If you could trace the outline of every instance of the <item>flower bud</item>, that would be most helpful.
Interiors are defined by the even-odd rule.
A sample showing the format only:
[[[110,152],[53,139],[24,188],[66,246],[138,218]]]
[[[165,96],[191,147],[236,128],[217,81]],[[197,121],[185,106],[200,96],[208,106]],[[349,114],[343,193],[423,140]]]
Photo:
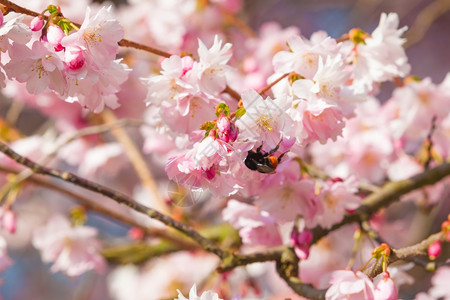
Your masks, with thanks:
[[[77,70],[83,67],[85,60],[83,53],[81,49],[76,47],[70,47],[72,48],[67,48],[65,52],[65,61],[68,68],[72,70]]]
[[[309,256],[309,246],[312,241],[313,237],[313,235],[311,231],[306,230],[299,233],[297,228],[295,226],[291,234],[290,241],[291,243],[294,247],[294,251],[296,254],[298,258],[303,259],[303,260],[308,258]]]
[[[140,228],[136,227],[132,227],[128,232],[127,234],[131,239],[139,241],[143,239],[145,235],[144,231]]]
[[[435,260],[441,253],[441,242],[442,241],[438,240],[433,243],[429,245],[428,250],[428,255],[430,260]]]
[[[222,113],[219,117],[216,124],[217,126],[217,134],[220,139],[227,143],[230,142],[234,142],[236,139],[238,135],[238,129],[235,125],[234,122]]]
[[[15,213],[8,207],[4,206],[0,208],[0,225],[10,233],[12,234],[15,233],[16,229],[17,222]]]
[[[214,165],[208,169],[203,169],[204,174],[205,174],[207,179],[210,180],[212,180],[215,176],[217,171],[217,167],[214,163]]]
[[[185,75],[186,73],[192,69],[194,62],[191,56],[185,56],[181,58],[182,64],[183,73],[182,73],[181,77]]]
[[[30,25],[30,29],[33,31],[37,31],[41,30],[44,24],[44,21],[41,16],[37,16],[31,21]]]
[[[56,51],[60,51],[64,49],[65,48],[61,45],[61,41],[65,36],[65,35],[61,28],[57,26],[49,26],[48,30],[47,31],[47,41],[52,44],[54,45],[55,52]]]
[[[398,299],[398,292],[396,287],[388,272],[384,272],[383,274],[383,278],[378,283],[374,293],[374,299],[377,300],[394,300]]]
[[[0,26],[2,26],[4,21],[4,16],[2,11],[0,9]]]

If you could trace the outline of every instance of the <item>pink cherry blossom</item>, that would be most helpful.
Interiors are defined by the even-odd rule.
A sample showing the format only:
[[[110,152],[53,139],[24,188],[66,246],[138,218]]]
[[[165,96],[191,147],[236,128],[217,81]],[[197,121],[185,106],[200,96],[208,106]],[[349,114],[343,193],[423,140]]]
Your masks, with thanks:
[[[189,293],[189,298],[185,298],[182,293],[178,290],[178,298],[174,299],[177,300],[223,300],[219,298],[217,293],[215,293],[212,291],[206,291],[202,293],[200,297],[198,296],[197,295],[197,289],[195,284],[194,284],[191,289]]]
[[[280,235],[277,228],[276,220],[267,213],[267,212],[259,210],[257,207],[237,201],[233,199],[228,201],[227,206],[223,211],[222,214],[224,220],[229,222],[234,227],[239,230],[239,234],[242,238],[242,242],[247,245],[256,245],[277,246],[282,244]]]
[[[292,221],[298,216],[305,217],[307,227],[308,226],[316,214],[316,213],[322,209],[315,193],[315,181],[311,179],[303,179],[298,181],[288,180],[284,181],[278,180],[274,180],[264,186],[263,191],[260,191],[260,196],[255,202],[260,208],[266,211],[271,215],[276,218],[278,222],[283,223]]]
[[[358,191],[357,182],[353,176],[343,181],[337,181],[329,180],[321,185],[318,197],[322,203],[323,208],[322,213],[315,215],[315,222],[323,228],[331,228],[331,226],[339,222],[343,219],[345,213],[357,209],[361,203],[362,199],[354,194]]]
[[[243,93],[242,96],[243,105],[247,112],[236,122],[236,125],[239,129],[239,135],[240,139],[247,139],[259,145],[264,142],[263,150],[268,151],[273,148],[279,143],[283,136],[289,136],[292,130],[293,126],[292,120],[286,111],[293,104],[287,97],[272,99],[269,98],[265,99],[252,89]]]
[[[104,7],[93,16],[91,16],[91,10],[87,7],[85,18],[82,25],[78,31],[67,36],[62,39],[61,45],[65,47],[78,47],[85,51],[84,56],[88,60],[90,65],[97,71],[101,71],[104,69],[109,67],[111,61],[115,60],[118,49],[118,43],[123,37],[123,30],[118,21],[112,18],[111,13],[111,5],[108,9]]]
[[[198,76],[198,81],[200,89],[206,93],[214,95],[221,92],[225,89],[227,83],[225,73],[231,69],[227,64],[231,57],[230,50],[232,46],[230,43],[226,43],[222,48],[222,42],[216,34],[212,47],[208,49],[200,39],[198,51],[199,59],[199,63],[192,67],[194,68],[197,66],[200,69],[193,73],[193,75]]]
[[[407,30],[406,26],[398,29],[399,23],[399,16],[395,13],[382,13],[378,27],[372,33],[370,38],[365,39],[365,44],[357,44],[355,55],[353,58],[353,87],[357,93],[373,90],[373,82],[382,82],[397,77],[404,77],[409,73],[410,69],[403,45],[406,40],[400,37]]]
[[[14,78],[20,82],[26,82],[26,86],[28,91],[33,94],[38,94],[47,91],[52,90],[62,95],[65,90],[67,85],[62,71],[63,67],[63,63],[60,57],[48,49],[39,41],[35,41],[32,45],[31,49],[23,45],[14,43],[10,52],[11,60],[8,64],[5,65],[5,70],[8,76]]]
[[[398,292],[393,280],[391,278],[387,272],[384,272],[382,276],[383,276],[376,286],[374,293],[374,299],[377,300],[397,300],[398,298]]]
[[[363,273],[359,271],[355,272],[348,270],[339,270],[333,272],[330,280],[331,286],[327,291],[325,296],[326,300],[364,299],[369,300],[374,300],[374,294],[375,288],[371,280]]]
[[[4,21],[0,28],[0,51],[3,52],[9,51],[12,44],[12,42],[20,44],[25,44],[29,42],[32,36],[31,31],[28,26],[24,25],[22,22],[24,16],[12,12],[4,17]]]
[[[429,294],[436,299],[442,297],[446,300],[450,300],[450,287],[448,283],[448,278],[450,278],[450,267],[448,266],[443,266],[439,268],[438,268],[436,272],[433,276],[431,280],[432,286],[429,291]]]
[[[87,226],[72,227],[67,219],[60,215],[54,215],[47,224],[36,229],[34,233],[32,242],[34,247],[41,251],[41,257],[44,262],[53,262],[51,269],[54,272],[62,271],[69,276],[78,276],[87,271],[94,269],[100,273],[105,267],[106,262],[100,254],[101,245],[97,237],[97,229]]]
[[[339,52],[339,47],[335,40],[327,36],[327,34],[323,32],[317,32],[312,35],[310,40],[307,40],[299,36],[294,36],[288,40],[288,44],[291,51],[283,51],[279,52],[274,56],[273,61],[275,71],[279,73],[289,73],[293,71],[308,79],[312,79],[318,68],[319,64],[319,57],[326,58],[327,55],[334,56]]]

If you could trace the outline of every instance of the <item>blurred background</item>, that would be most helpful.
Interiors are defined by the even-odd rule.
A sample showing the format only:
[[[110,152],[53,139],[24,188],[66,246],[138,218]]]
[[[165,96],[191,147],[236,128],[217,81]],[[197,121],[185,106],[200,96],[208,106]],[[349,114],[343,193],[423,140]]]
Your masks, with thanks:
[[[242,2],[242,9],[236,16],[257,33],[262,24],[269,22],[277,22],[283,27],[296,26],[307,39],[314,31],[323,30],[336,39],[351,29],[357,27],[369,32],[377,26],[381,12],[396,12],[400,17],[400,27],[408,25],[406,50],[412,69],[411,73],[420,77],[431,77],[434,83],[440,83],[450,69],[450,0],[302,0],[247,0]],[[4,282],[1,288],[4,299],[48,299],[108,299],[104,276],[87,274],[78,279],[69,279],[62,275],[50,273],[49,266],[40,263],[39,254],[35,249],[9,253],[11,257],[19,260],[3,274]],[[23,132],[29,133],[46,119],[32,109],[25,108],[21,113],[18,122]],[[117,225],[108,219],[91,216],[90,224],[109,231],[112,236],[125,234],[127,229]],[[423,279],[410,288],[410,293],[403,297],[410,300],[417,291],[427,289],[430,275],[417,267],[416,276]],[[8,99],[0,99],[0,116],[4,117],[11,104]],[[389,96],[394,84],[388,83],[383,86],[380,100],[386,100]],[[32,292],[37,290],[49,292],[37,295]],[[119,5],[127,5],[125,1],[113,1]],[[94,289],[87,288],[97,283],[99,285]],[[85,290],[92,291],[90,295],[83,294]],[[28,276],[31,272],[35,276]]]

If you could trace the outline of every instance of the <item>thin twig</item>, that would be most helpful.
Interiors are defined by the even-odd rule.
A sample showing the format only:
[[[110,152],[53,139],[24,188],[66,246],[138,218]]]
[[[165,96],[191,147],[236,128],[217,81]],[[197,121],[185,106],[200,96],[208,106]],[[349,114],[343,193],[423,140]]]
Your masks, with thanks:
[[[54,183],[34,174],[25,179],[25,180],[40,186],[66,195],[72,198],[88,210],[96,212],[130,226],[139,228],[144,231],[147,236],[157,237],[162,238],[180,246],[182,249],[193,249],[197,245],[193,243],[181,238],[176,237],[170,234],[165,230],[149,227],[148,225],[144,225],[138,222],[134,217],[123,214],[116,211],[109,206],[103,205],[93,200],[93,197],[84,196],[71,190],[63,185]],[[0,165],[0,172],[15,174],[19,174],[20,171],[6,166]]]
[[[317,227],[312,230],[314,238],[313,239],[313,243],[315,243],[330,232],[331,232],[347,224],[366,221],[377,211],[382,207],[386,207],[396,201],[402,196],[414,190],[421,188],[425,186],[434,184],[446,177],[450,175],[450,163],[446,162],[436,167],[425,171],[408,179],[387,183],[376,192],[372,193],[364,199],[361,206],[352,214],[346,214],[343,220],[339,223],[334,225],[329,229],[324,229],[320,227]]]
[[[155,180],[146,162],[142,156],[141,151],[137,147],[126,131],[123,127],[117,127],[111,131],[112,134],[115,138],[124,148],[126,154],[134,169],[136,173],[140,179],[143,186],[146,187],[153,196],[156,206],[155,208],[161,211],[166,211],[166,206],[164,202],[159,193],[157,185]],[[104,110],[101,115],[103,119],[106,124],[113,124],[119,121],[111,110]]]
[[[450,10],[450,0],[435,0],[423,9],[421,10],[416,19],[410,30],[405,33],[405,37],[407,41],[403,47],[407,48],[419,42],[425,35],[432,24],[440,17]]]
[[[263,88],[257,91],[261,95],[263,94],[279,82],[283,79],[293,73],[285,73],[274,81]]]
[[[48,175],[65,181],[110,198],[120,204],[123,204],[135,210],[161,222],[168,226],[181,232],[195,241],[206,251],[213,253],[223,259],[230,255],[214,243],[204,237],[184,223],[177,221],[168,216],[163,214],[156,210],[145,206],[135,201],[129,197],[115,190],[78,176],[72,173],[49,168],[40,165],[22,156],[15,152],[8,146],[2,142],[0,142],[0,152],[2,152],[17,162],[31,169],[34,173]]]

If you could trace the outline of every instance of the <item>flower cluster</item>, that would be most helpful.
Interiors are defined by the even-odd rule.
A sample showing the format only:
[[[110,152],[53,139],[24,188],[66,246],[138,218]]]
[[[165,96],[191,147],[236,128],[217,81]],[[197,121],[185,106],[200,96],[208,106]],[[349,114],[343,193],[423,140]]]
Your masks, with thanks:
[[[6,44],[1,46],[2,52],[7,52],[8,62],[1,66],[3,71],[9,79],[14,79],[22,83],[26,83],[26,88],[29,93],[36,94],[52,91],[67,102],[79,102],[81,106],[97,113],[103,110],[105,106],[115,108],[119,107],[116,94],[127,77],[128,68],[115,58],[119,48],[117,42],[123,38],[123,30],[118,21],[111,18],[110,8],[103,8],[94,15],[87,9],[84,22],[79,29],[69,21],[63,18],[57,7],[51,5],[46,9],[50,14],[49,20],[44,24],[43,17],[39,16],[33,19],[29,27],[22,23],[23,17],[8,15],[8,19],[1,27],[2,42]]]
[[[242,4],[240,0],[185,1],[133,0],[116,9],[97,6],[78,7],[71,1],[43,7],[43,1],[16,0],[42,13],[32,19],[4,10],[0,15],[0,86],[13,103],[4,123],[0,118],[0,138],[8,141],[14,151],[42,164],[76,173],[81,176],[133,194],[139,204],[162,209],[169,225],[184,220],[222,246],[224,253],[244,253],[274,248],[256,255],[278,255],[281,249],[289,249],[300,261],[299,279],[323,291],[325,299],[397,299],[400,285],[414,281],[398,267],[387,269],[390,248],[383,244],[372,258],[383,259],[383,273],[375,279],[365,275],[362,261],[372,246],[362,238],[375,236],[401,244],[407,240],[406,229],[391,222],[386,211],[370,212],[370,220],[359,220],[360,214],[367,212],[362,199],[387,181],[406,179],[450,159],[450,73],[439,83],[410,76],[411,67],[404,49],[406,27],[401,27],[397,13],[383,13],[376,28],[370,32],[354,28],[337,40],[321,30],[306,38],[297,27],[283,28],[275,23],[263,24],[258,33],[237,34],[231,27]],[[1,178],[0,201],[0,273],[13,264],[6,248],[29,243],[40,251],[42,262],[52,263],[51,270],[75,277],[91,270],[103,272],[107,263],[102,255],[117,255],[124,262],[149,260],[139,265],[118,266],[106,277],[109,292],[114,299],[174,298],[178,300],[208,300],[281,297],[294,298],[269,263],[250,265],[218,275],[212,271],[218,266],[218,258],[193,249],[189,243],[140,215],[117,206],[106,207],[104,199],[75,197],[85,205],[81,218],[85,221],[84,209],[95,208],[132,225],[130,236],[117,238],[113,243],[101,243],[97,228],[72,223],[61,214],[67,204],[46,193],[24,188],[25,173]],[[46,134],[25,136],[14,128],[15,114],[20,108],[19,101],[50,119],[39,129]],[[448,191],[448,179],[402,196],[426,210],[441,202]],[[34,198],[42,199],[52,211],[45,225],[36,226],[20,205]],[[448,270],[444,265],[435,273],[429,293],[419,293],[417,300],[446,297]],[[442,227],[443,238],[427,246],[429,260],[440,261],[450,230],[447,220]],[[143,43],[135,48],[148,49],[145,44],[162,48],[148,51],[164,57],[160,59],[129,49],[119,53],[119,45],[134,45],[123,39],[125,34]],[[381,83],[388,81],[397,85],[385,102],[378,99]],[[233,230],[233,234],[202,232],[199,227],[213,223]],[[175,197],[188,197],[189,193],[203,195],[188,207],[178,207]],[[1,156],[1,172],[18,172],[24,168]],[[77,12],[83,23],[78,25],[62,15],[64,8]],[[360,221],[360,226],[341,226],[354,217]],[[127,165],[130,161],[142,181],[140,183]],[[139,126],[138,130],[124,130],[118,126]],[[329,232],[326,238],[315,236],[316,232]],[[205,292],[198,296],[196,282]],[[153,179],[145,163],[155,170]],[[191,288],[188,299],[181,292]],[[148,157],[140,157],[139,146]],[[105,244],[113,250],[101,252]]]

